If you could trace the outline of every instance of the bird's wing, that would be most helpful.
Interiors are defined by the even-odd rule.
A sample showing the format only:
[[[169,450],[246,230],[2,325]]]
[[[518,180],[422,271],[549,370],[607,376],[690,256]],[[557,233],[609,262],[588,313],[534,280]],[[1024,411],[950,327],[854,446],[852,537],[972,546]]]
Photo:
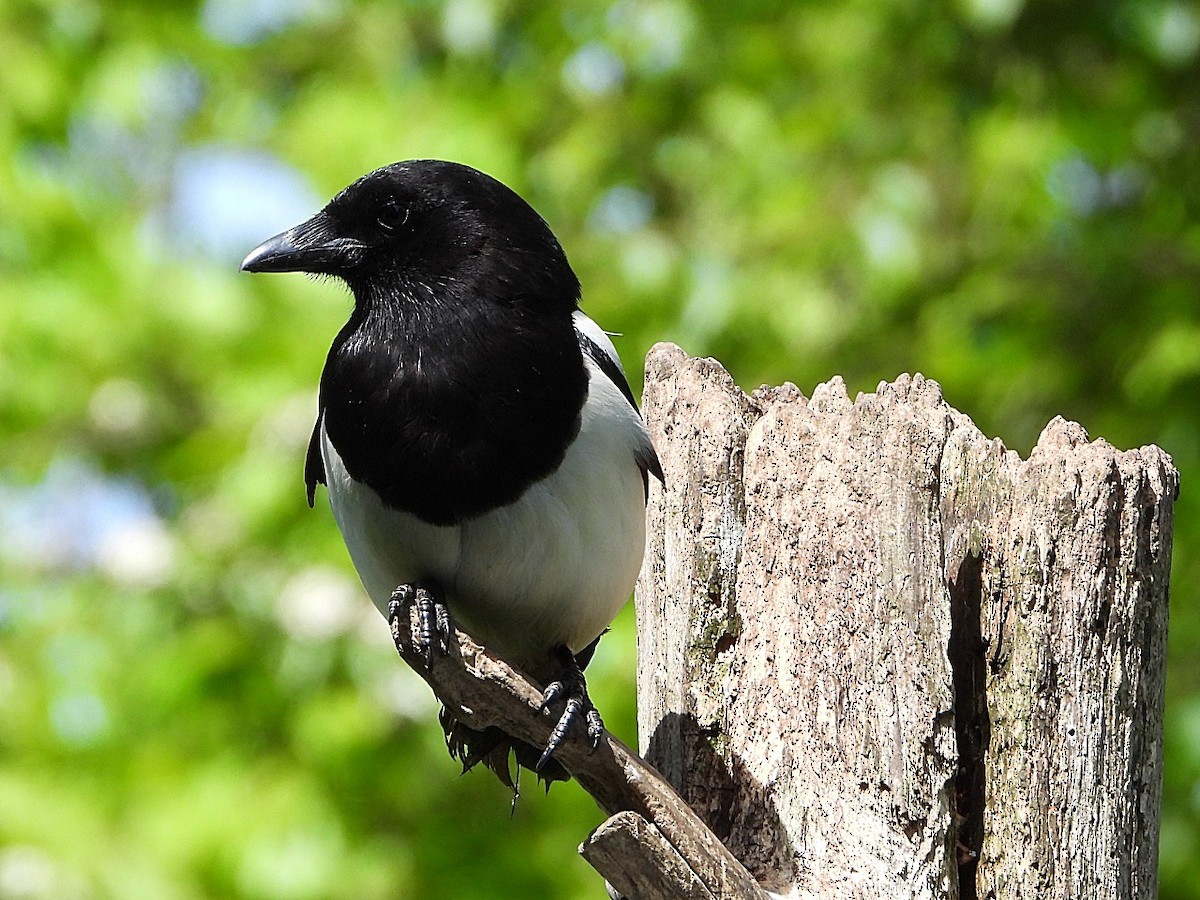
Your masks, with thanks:
[[[581,311],[574,312],[575,331],[582,351],[621,392],[637,413],[638,409],[636,400],[626,378],[617,351],[606,333],[592,320]],[[648,473],[654,475],[660,482],[664,482],[664,475],[656,452],[648,434],[643,427],[636,450],[636,457],[645,481]]]
[[[305,468],[305,478],[307,493],[307,498],[310,508],[314,507],[316,484],[328,485],[320,443],[320,434],[323,414],[322,410],[318,415],[308,447]]]

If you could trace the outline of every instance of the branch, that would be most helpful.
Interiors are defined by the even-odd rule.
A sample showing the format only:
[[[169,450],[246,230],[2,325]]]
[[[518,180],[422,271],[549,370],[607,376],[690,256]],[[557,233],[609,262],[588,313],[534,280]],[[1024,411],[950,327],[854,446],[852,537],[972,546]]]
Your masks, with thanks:
[[[593,752],[582,739],[570,739],[554,756],[610,816],[632,812],[645,821],[638,823],[624,815],[604,823],[580,850],[605,878],[622,891],[633,891],[638,899],[662,897],[729,898],[767,900],[768,895],[655,769],[608,732]],[[494,726],[534,746],[545,746],[558,715],[549,710],[538,713],[542,692],[524,675],[490,653],[463,632],[456,630],[448,655],[436,658],[430,670],[412,644],[417,627],[415,609],[410,608],[407,629],[401,617],[392,622],[393,639],[402,658],[426,681],[455,718],[478,730]],[[650,866],[633,866],[626,855],[636,844]],[[631,842],[630,834],[647,837],[646,842]],[[646,868],[658,870],[657,880],[649,875]]]
[[[580,852],[624,897],[634,897],[638,900],[713,900],[714,895],[703,883],[678,852],[655,826],[634,812],[620,812],[601,824],[580,847]]]

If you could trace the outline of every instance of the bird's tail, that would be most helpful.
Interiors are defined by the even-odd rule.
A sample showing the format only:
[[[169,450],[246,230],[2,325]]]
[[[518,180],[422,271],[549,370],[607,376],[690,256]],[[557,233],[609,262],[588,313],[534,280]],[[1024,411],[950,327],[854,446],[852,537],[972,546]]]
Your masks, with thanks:
[[[519,769],[524,768],[534,773],[540,782],[544,782],[548,791],[552,782],[569,780],[571,775],[552,757],[539,770],[537,766],[541,750],[508,734],[495,725],[482,731],[473,729],[460,722],[443,706],[439,713],[439,720],[444,732],[450,756],[461,762],[464,773],[481,763],[507,787],[516,793],[519,780]],[[513,760],[517,766],[517,777],[514,779]]]

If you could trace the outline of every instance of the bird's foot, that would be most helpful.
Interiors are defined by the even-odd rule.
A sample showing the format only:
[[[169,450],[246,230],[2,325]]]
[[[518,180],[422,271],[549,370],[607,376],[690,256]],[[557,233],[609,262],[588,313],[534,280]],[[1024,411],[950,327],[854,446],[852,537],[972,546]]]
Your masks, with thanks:
[[[393,592],[389,603],[388,618],[395,634],[398,628],[407,627],[407,608],[414,604],[418,613],[418,627],[413,642],[414,649],[424,658],[427,669],[431,669],[437,655],[448,655],[453,632],[448,608],[436,590],[427,584],[400,584]]]
[[[589,742],[593,750],[598,746],[604,732],[604,726],[601,718],[587,694],[585,677],[577,661],[567,648],[563,647],[559,651],[563,667],[562,675],[546,687],[538,709],[539,713],[556,700],[565,699],[565,707],[534,770],[540,771],[563,744],[573,723],[583,714]]]

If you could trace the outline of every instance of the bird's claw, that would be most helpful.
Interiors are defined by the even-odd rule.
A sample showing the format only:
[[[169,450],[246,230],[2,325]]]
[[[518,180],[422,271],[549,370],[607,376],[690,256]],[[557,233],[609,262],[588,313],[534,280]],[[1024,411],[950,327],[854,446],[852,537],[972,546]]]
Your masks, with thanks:
[[[422,584],[401,584],[394,590],[389,603],[388,617],[395,634],[397,628],[408,623],[399,621],[409,606],[415,606],[418,614],[417,632],[413,639],[413,647],[424,660],[427,669],[431,669],[437,656],[448,655],[453,633],[448,607],[430,587]]]
[[[603,721],[587,695],[585,677],[571,653],[564,651],[564,672],[562,677],[550,683],[545,689],[537,711],[542,712],[555,700],[566,698],[565,707],[554,728],[544,750],[535,767],[535,771],[540,771],[565,741],[570,729],[583,713],[589,744],[593,750],[598,747],[604,733]]]

